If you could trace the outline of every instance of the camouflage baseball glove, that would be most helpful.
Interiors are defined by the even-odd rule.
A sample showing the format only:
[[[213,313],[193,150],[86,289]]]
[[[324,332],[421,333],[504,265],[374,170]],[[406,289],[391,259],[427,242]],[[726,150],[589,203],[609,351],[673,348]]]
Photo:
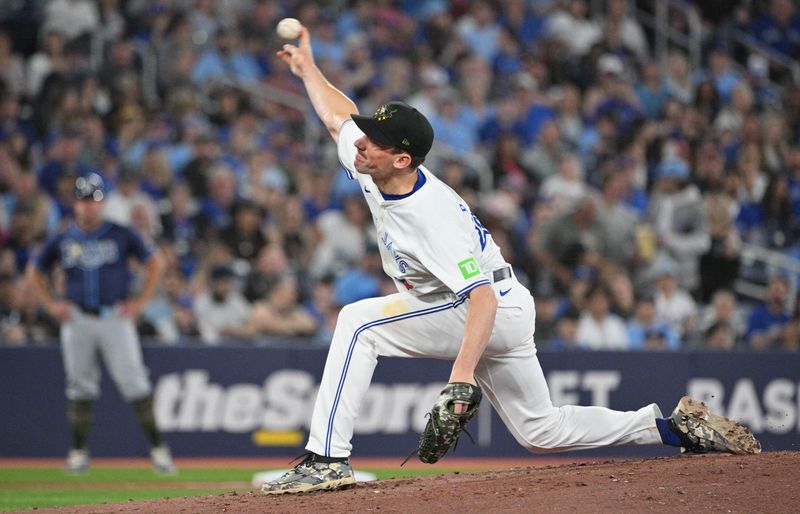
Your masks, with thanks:
[[[477,412],[482,396],[480,387],[467,383],[455,382],[448,384],[442,391],[437,401],[428,415],[429,419],[425,428],[421,435],[417,451],[419,459],[425,463],[432,464],[438,461],[458,439],[461,432],[469,421]],[[455,406],[458,402],[467,406],[464,412],[459,414],[455,412]]]

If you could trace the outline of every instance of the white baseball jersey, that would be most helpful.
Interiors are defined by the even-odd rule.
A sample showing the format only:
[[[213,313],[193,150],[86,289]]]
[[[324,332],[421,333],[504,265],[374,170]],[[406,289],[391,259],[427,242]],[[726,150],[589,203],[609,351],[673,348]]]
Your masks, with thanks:
[[[350,119],[341,128],[338,141],[339,158],[350,178],[358,179],[372,215],[377,232],[378,244],[385,273],[393,279],[399,291],[407,291],[415,296],[449,291],[459,296],[463,296],[479,285],[490,283],[491,272],[507,265],[490,235],[460,196],[423,166],[418,167],[419,176],[414,192],[398,197],[381,194],[371,177],[357,172],[354,166],[356,150],[354,142],[364,134]]]
[[[520,445],[533,452],[548,452],[591,448],[619,444],[651,444],[661,442],[654,419],[661,414],[654,404],[626,413],[599,407],[553,406],[533,341],[535,310],[532,294],[509,273],[494,275],[493,271],[508,267],[487,230],[478,221],[461,198],[422,166],[413,192],[397,197],[381,194],[371,178],[354,170],[355,141],[363,135],[353,121],[346,121],[339,132],[338,155],[350,178],[358,179],[374,219],[385,272],[395,280],[399,293],[362,300],[344,307],[339,314],[314,407],[307,450],[323,456],[349,457],[357,418],[379,356],[455,359],[460,349],[469,305],[468,292],[481,285],[491,284],[498,302],[494,328],[474,375],[484,394]]]

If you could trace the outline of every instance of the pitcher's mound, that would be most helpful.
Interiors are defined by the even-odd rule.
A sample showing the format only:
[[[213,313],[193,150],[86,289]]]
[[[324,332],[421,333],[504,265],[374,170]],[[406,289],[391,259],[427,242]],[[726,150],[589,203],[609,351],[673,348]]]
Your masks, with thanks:
[[[359,483],[346,490],[298,495],[266,496],[257,491],[197,497],[64,509],[58,512],[77,512],[218,513],[222,512],[253,513],[274,512],[307,514],[313,512],[329,513],[350,512],[406,513],[423,512],[450,513],[523,512],[759,512],[782,513],[797,512],[800,505],[800,452],[768,452],[758,455],[739,456],[727,455],[678,456],[652,459],[594,462],[537,468],[529,467],[477,473],[463,473],[408,479],[396,479]]]

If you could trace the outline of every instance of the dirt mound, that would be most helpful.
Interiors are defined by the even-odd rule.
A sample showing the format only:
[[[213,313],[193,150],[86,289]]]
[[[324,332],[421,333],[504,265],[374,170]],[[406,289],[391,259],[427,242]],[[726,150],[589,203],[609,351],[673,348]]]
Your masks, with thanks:
[[[638,460],[607,461],[544,467],[524,467],[480,473],[460,473],[422,478],[385,480],[358,484],[346,490],[298,495],[266,496],[259,493],[230,493],[218,495],[56,509],[39,509],[38,512],[78,513],[135,512],[160,513],[254,513],[365,512],[398,513],[421,512],[453,513],[518,512],[671,512],[680,511],[725,512],[796,512],[800,503],[800,492],[796,486],[800,481],[800,452],[769,452],[753,456],[716,455],[684,456]]]

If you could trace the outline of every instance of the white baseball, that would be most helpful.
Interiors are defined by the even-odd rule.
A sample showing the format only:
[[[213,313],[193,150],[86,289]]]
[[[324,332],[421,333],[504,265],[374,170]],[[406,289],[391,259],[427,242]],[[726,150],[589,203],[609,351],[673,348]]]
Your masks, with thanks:
[[[279,36],[284,39],[297,39],[300,35],[301,29],[301,25],[300,21],[294,18],[283,18],[277,25],[276,31]]]

